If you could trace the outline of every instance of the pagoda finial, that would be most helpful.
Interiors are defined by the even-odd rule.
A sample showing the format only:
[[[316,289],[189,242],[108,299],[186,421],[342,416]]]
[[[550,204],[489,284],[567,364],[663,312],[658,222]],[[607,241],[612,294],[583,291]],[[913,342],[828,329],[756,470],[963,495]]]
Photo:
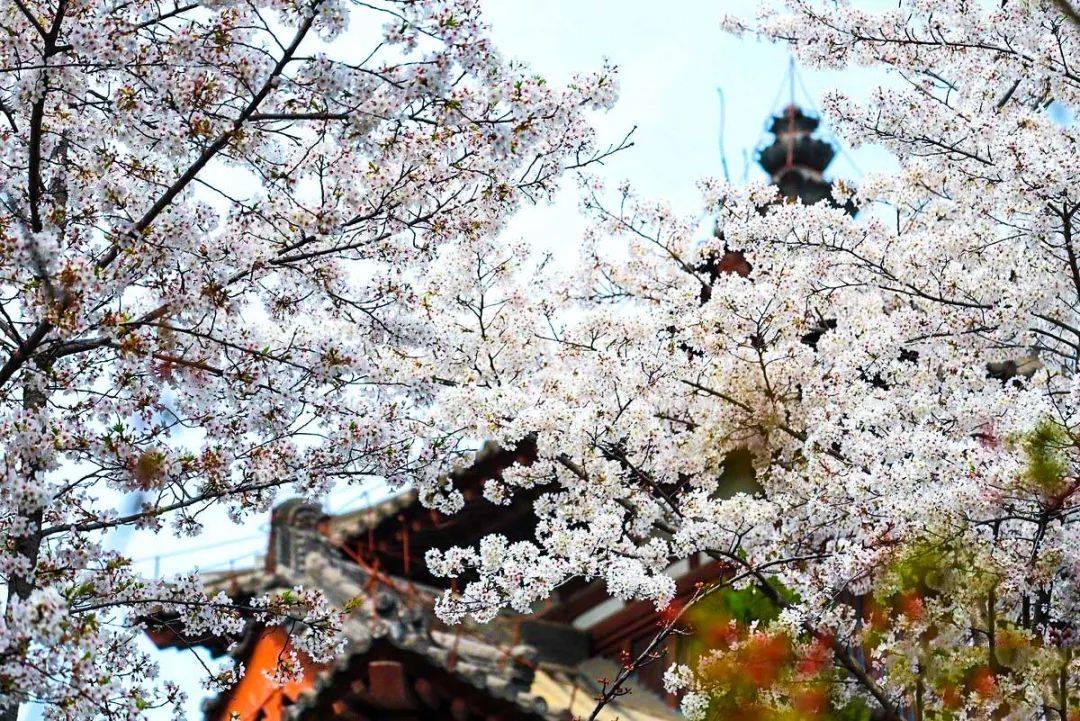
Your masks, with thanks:
[[[796,76],[796,68],[794,55],[789,56],[788,73],[789,95],[789,106],[795,106],[796,102],[795,97],[796,92],[795,88]]]
[[[797,75],[795,60],[791,57],[786,78],[789,89],[789,103],[779,114],[772,117],[767,130],[774,136],[772,142],[759,151],[758,161],[784,197],[798,199],[808,205],[827,200],[836,205],[831,193],[832,183],[823,175],[837,153],[833,143],[814,136],[821,122],[817,117],[807,114],[796,102],[795,94]]]

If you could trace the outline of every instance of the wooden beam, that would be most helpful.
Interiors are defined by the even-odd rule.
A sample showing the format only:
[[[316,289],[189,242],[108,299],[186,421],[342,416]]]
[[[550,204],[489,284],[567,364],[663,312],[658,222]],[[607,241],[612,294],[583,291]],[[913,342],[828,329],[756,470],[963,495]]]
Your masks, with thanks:
[[[366,696],[376,705],[391,710],[414,710],[418,708],[417,700],[407,682],[404,666],[399,661],[381,660],[375,660],[368,664],[369,689]]]

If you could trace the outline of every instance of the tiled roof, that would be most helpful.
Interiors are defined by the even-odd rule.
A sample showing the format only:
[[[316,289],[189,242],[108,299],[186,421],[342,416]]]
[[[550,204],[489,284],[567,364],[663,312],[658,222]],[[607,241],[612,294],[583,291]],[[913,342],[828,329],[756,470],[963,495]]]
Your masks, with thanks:
[[[512,702],[527,712],[543,715],[546,710],[543,700],[529,693],[533,678],[531,664],[535,663],[535,652],[530,647],[520,646],[504,649],[470,638],[462,638],[430,628],[430,611],[424,604],[407,601],[403,594],[382,585],[378,591],[366,592],[365,587],[370,579],[359,567],[327,554],[309,553],[305,561],[304,575],[296,581],[322,589],[332,603],[342,605],[355,598],[364,598],[343,627],[347,638],[347,647],[334,666],[322,674],[313,690],[290,708],[291,719],[303,719],[306,708],[321,690],[334,683],[335,675],[347,671],[351,658],[368,651],[374,641],[384,639],[399,648],[425,657],[430,663],[462,678],[492,697]]]
[[[327,518],[326,533],[332,541],[339,543],[349,538],[356,537],[379,525],[382,521],[391,518],[417,502],[417,494],[415,490],[407,490],[396,494],[363,509]]]
[[[275,516],[271,566],[215,576],[208,580],[212,589],[240,595],[253,595],[292,585],[320,588],[332,603],[342,608],[349,602],[353,609],[344,626],[346,648],[333,665],[319,674],[312,690],[304,693],[286,710],[290,720],[307,721],[315,716],[320,693],[347,681],[354,660],[362,658],[376,643],[388,643],[477,688],[491,698],[511,703],[528,715],[551,721],[566,719],[571,714],[587,718],[595,702],[601,676],[613,677],[618,670],[609,661],[597,659],[566,665],[555,659],[538,659],[534,647],[490,641],[491,636],[507,637],[506,628],[514,619],[502,618],[489,627],[438,628],[431,608],[436,590],[416,585],[409,580],[380,574],[375,580],[366,568],[344,557],[335,545],[335,528],[348,533],[391,516],[416,499],[410,494],[400,494],[367,511],[350,514],[344,518],[324,518],[315,507],[293,502],[283,505]],[[670,721],[681,718],[654,695],[637,688],[632,694],[619,698],[598,717],[603,721]],[[222,698],[203,706],[208,715],[221,708]],[[244,655],[247,644],[232,648],[233,655]]]

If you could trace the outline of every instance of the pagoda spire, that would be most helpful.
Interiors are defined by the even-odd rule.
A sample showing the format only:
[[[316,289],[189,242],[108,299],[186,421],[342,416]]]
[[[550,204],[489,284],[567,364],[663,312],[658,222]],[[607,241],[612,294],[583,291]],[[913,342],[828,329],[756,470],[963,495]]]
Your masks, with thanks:
[[[772,117],[768,130],[773,137],[773,141],[759,151],[758,161],[785,198],[801,200],[806,206],[825,200],[838,207],[832,196],[832,182],[825,178],[825,172],[838,151],[833,143],[815,136],[820,123],[818,118],[807,114],[795,101],[796,70],[792,60],[788,70],[789,102],[780,114]],[[851,212],[855,210],[848,204],[844,206]]]

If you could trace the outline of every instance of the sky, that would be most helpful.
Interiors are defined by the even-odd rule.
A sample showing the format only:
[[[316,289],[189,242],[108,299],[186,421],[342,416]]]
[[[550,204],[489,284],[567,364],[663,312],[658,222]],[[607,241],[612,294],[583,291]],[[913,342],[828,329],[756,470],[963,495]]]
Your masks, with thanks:
[[[786,79],[790,56],[783,48],[753,39],[727,36],[720,29],[720,16],[754,4],[743,0],[687,0],[664,4],[643,0],[482,0],[496,46],[508,57],[524,61],[553,84],[567,81],[573,73],[599,68],[606,59],[620,68],[620,99],[613,110],[596,119],[602,142],[616,142],[634,127],[634,146],[614,156],[600,172],[613,185],[627,179],[640,195],[665,199],[678,210],[694,212],[698,206],[697,181],[705,176],[723,176],[721,136],[732,181],[765,177],[753,161],[755,149],[765,142],[765,121],[790,100]],[[171,574],[198,568],[207,571],[249,567],[266,548],[268,519],[260,518],[238,527],[221,516],[210,515],[205,526],[211,531],[199,538],[183,539],[139,533],[113,539],[115,545],[130,554],[145,574]],[[573,182],[568,182],[552,205],[522,208],[505,233],[556,253],[574,253],[584,227]],[[800,69],[796,100],[811,107],[828,87],[839,86],[854,97],[862,96],[885,78],[866,71],[814,72]],[[881,148],[849,148],[842,145],[830,174],[857,183],[863,172],[890,167],[891,159]],[[165,677],[177,680],[193,694],[187,718],[200,719],[199,666],[190,654],[171,651],[157,654]],[[376,483],[337,492],[327,501],[327,511],[338,512],[376,501],[388,492],[384,485]],[[721,124],[720,91],[725,99],[726,111]]]
[[[616,107],[596,122],[602,139],[613,143],[633,127],[635,146],[611,158],[603,172],[611,186],[625,178],[641,196],[665,199],[677,210],[693,212],[700,206],[696,184],[702,177],[723,177],[722,155],[726,155],[730,179],[735,182],[765,177],[755,161],[755,149],[766,141],[765,124],[770,115],[778,112],[791,100],[787,73],[790,56],[784,47],[751,38],[737,38],[720,30],[723,15],[750,11],[759,4],[742,0],[686,0],[667,4],[667,11],[646,0],[487,0],[483,5],[497,46],[507,56],[525,61],[553,83],[576,72],[597,68],[606,58],[620,68],[620,97]],[[554,207],[525,208],[510,227],[533,243],[559,248],[571,247],[582,226],[573,187],[566,187]],[[799,68],[795,97],[798,104],[813,107],[826,89],[838,86],[858,98],[886,79],[879,71],[814,72]],[[863,172],[890,166],[890,157],[879,148],[843,148],[830,169],[833,175],[856,182]],[[727,111],[721,114],[721,91]]]

